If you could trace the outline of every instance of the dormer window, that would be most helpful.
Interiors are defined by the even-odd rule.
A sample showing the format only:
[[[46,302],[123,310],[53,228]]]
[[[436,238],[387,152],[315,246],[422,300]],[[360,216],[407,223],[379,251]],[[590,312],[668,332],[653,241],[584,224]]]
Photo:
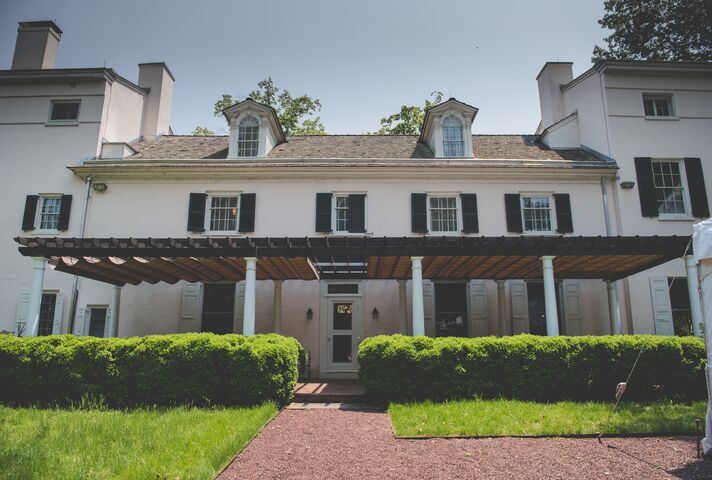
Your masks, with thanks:
[[[254,157],[258,155],[259,143],[259,122],[253,115],[249,115],[242,119],[239,124],[237,147],[237,157]]]
[[[463,125],[461,121],[452,114],[444,119],[442,123],[443,137],[443,149],[445,157],[464,157]]]

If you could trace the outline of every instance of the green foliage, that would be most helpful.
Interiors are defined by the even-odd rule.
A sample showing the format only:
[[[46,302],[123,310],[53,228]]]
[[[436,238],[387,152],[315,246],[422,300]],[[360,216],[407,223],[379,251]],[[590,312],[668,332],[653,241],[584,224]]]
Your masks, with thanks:
[[[644,350],[625,394],[626,400],[700,399],[705,397],[705,350],[702,340],[691,337],[629,336],[566,337],[543,337],[524,335],[498,338],[412,337],[395,335],[368,338],[361,343],[358,353],[361,380],[370,395],[377,399],[390,401],[464,399],[480,396],[487,398],[501,397],[534,401],[579,400],[612,400],[617,383],[625,381],[639,351]]]
[[[327,133],[319,117],[309,117],[321,109],[321,101],[305,94],[294,98],[288,90],[281,90],[275,86],[272,78],[268,77],[258,83],[258,89],[252,91],[247,97],[257,102],[275,109],[280,123],[286,135],[322,135]],[[225,109],[236,103],[232,95],[223,94],[221,99],[214,104],[214,116],[220,116]]]
[[[608,48],[594,46],[593,61],[607,59],[673,61],[712,61],[712,3],[708,0],[606,0],[604,3],[605,13],[599,24],[604,28],[612,30],[612,34],[604,39]]]
[[[277,411],[275,403],[266,403],[255,407],[245,408],[208,408],[178,407],[162,409],[153,408],[124,410],[94,409],[52,409],[0,407],[0,477],[5,480],[44,479],[153,479],[157,480],[178,479],[213,479],[223,466],[252,439]]]
[[[380,119],[381,127],[377,133],[383,135],[415,135],[419,134],[423,123],[426,111],[442,101],[443,92],[435,91],[430,94],[431,98],[425,100],[424,107],[402,105],[400,111],[387,117]]]
[[[269,400],[284,404],[290,400],[297,380],[302,348],[295,339],[273,334],[250,336],[201,333],[125,338],[76,337],[69,335],[42,337],[28,337],[0,336],[0,402],[23,404],[70,404],[86,398],[104,400],[109,406],[162,405],[253,405]]]
[[[439,403],[427,402],[389,405],[389,413],[397,436],[529,436],[552,435],[588,435],[597,433],[650,435],[671,434],[692,434],[695,430],[695,419],[705,417],[706,402],[702,401],[686,404],[669,402],[643,403],[621,402],[614,412],[612,403],[592,402],[571,402],[539,403],[500,399],[492,400],[475,399]]]
[[[215,135],[215,133],[206,127],[205,127],[198,125],[194,130],[191,135],[198,136],[211,136]]]

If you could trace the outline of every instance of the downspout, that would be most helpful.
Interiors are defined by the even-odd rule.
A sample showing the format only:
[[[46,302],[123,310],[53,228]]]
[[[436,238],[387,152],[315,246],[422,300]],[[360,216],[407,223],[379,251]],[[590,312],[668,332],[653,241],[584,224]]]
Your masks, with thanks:
[[[78,275],[74,275],[73,282],[71,303],[70,306],[70,319],[68,333],[72,334],[74,331],[74,325],[78,296],[78,283],[79,279]],[[92,178],[90,176],[85,179],[86,188],[84,200],[82,208],[80,228],[80,238],[84,237],[87,213],[88,209],[88,204],[90,196],[90,190],[92,182]]]
[[[608,297],[609,309],[610,329],[611,335],[622,334],[620,318],[620,310],[616,283],[608,279],[606,282]],[[606,185],[606,178],[601,176],[600,181],[604,214],[605,227],[607,236],[612,236],[608,197]]]

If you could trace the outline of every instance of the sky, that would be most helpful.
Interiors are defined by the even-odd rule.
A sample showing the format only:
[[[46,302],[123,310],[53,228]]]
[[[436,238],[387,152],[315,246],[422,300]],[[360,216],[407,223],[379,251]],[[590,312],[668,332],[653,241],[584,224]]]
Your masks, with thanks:
[[[139,63],[165,61],[176,78],[171,124],[175,134],[190,134],[197,124],[227,134],[224,119],[213,117],[213,103],[225,93],[244,98],[261,80],[271,75],[276,85],[296,95],[306,94],[322,100],[321,118],[328,133],[355,134],[377,131],[380,119],[398,111],[403,104],[420,105],[435,90],[479,108],[472,133],[534,133],[540,117],[536,76],[546,61],[572,61],[575,76],[590,68],[592,50],[607,34],[596,21],[603,15],[603,0],[428,0],[257,0],[112,0],[0,0],[0,69],[10,69],[19,21],[53,20],[63,31],[55,67],[110,67],[129,80],[137,81]]]

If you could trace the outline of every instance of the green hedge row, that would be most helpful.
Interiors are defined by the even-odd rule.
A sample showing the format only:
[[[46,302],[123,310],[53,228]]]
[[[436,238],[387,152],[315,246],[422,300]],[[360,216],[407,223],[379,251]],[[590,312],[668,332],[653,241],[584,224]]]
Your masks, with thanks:
[[[187,404],[204,405],[250,405],[270,400],[283,404],[291,400],[304,350],[295,339],[272,334],[247,337],[236,335],[217,335],[206,333],[196,333],[126,338],[109,338],[77,337],[70,335],[39,337],[0,336],[0,401],[7,403],[30,404],[66,404],[80,401],[85,398],[100,399],[110,406],[163,405]]]
[[[616,384],[625,381],[640,350],[644,349],[625,393],[625,399],[644,401],[663,399],[693,400],[705,398],[705,349],[701,339],[689,337],[630,336],[565,337],[542,337],[526,335],[498,338],[435,338],[394,335],[371,337],[361,343],[358,353],[361,381],[372,397],[382,401],[435,400],[471,398],[476,395],[486,398],[502,397],[536,401],[575,400],[613,400]]]

